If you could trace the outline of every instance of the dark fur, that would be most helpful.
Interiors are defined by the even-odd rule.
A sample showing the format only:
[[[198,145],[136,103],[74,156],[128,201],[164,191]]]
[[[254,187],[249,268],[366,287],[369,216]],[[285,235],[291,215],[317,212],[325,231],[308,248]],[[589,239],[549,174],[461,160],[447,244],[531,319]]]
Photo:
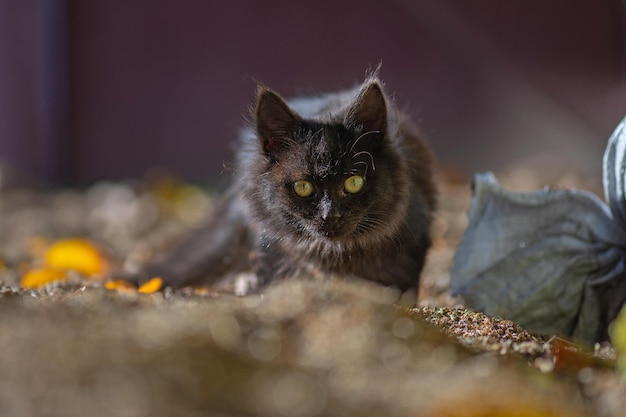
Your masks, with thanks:
[[[412,126],[388,99],[379,80],[372,76],[356,89],[317,97],[297,99],[287,102],[266,87],[259,87],[253,114],[255,126],[244,132],[238,158],[238,170],[230,190],[220,202],[211,222],[146,271],[146,276],[160,275],[168,285],[179,286],[201,281],[215,283],[246,271],[256,273],[255,287],[293,277],[325,277],[335,275],[355,276],[405,289],[417,286],[427,251],[431,244],[429,233],[436,197],[431,154]],[[355,195],[344,192],[343,183],[351,174],[365,177],[364,189]],[[306,198],[296,196],[292,185],[299,180],[307,180],[315,184],[315,194]]]

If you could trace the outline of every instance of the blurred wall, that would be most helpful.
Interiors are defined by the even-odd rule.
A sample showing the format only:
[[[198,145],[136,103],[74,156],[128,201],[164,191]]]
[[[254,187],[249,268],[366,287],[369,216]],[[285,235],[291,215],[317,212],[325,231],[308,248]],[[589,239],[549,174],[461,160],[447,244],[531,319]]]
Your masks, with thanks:
[[[229,164],[233,140],[243,122],[258,79],[287,96],[351,86],[362,79],[367,69],[383,63],[381,75],[398,103],[417,119],[445,169],[465,178],[474,171],[497,170],[541,152],[554,156],[564,167],[600,177],[600,160],[606,139],[626,110],[626,20],[622,1],[553,0],[465,1],[362,0],[301,2],[275,1],[174,2],[163,0],[0,0],[0,165],[22,183],[59,184],[84,184],[99,180],[142,176],[150,167],[163,166],[190,180],[208,182],[219,176]]]

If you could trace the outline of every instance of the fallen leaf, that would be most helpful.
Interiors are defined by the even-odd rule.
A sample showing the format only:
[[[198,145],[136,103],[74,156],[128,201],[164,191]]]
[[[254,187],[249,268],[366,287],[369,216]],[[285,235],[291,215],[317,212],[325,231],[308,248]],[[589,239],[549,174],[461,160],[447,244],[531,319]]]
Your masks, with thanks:
[[[192,290],[193,294],[198,295],[207,295],[211,294],[211,290],[207,287],[203,286],[204,287],[193,287]]]
[[[48,284],[52,282],[58,281],[62,281],[66,279],[66,274],[61,270],[49,268],[41,268],[37,269],[31,270],[24,274],[21,280],[21,286],[25,288],[39,288]]]
[[[88,277],[98,276],[104,274],[108,269],[108,263],[101,250],[95,244],[83,239],[65,239],[57,241],[49,246],[44,255],[45,259],[46,265],[51,268],[66,270],[73,270],[83,274]]]
[[[109,280],[104,283],[104,288],[108,290],[112,290],[125,292],[136,291],[137,289],[135,285],[128,281],[122,280]]]
[[[156,292],[162,287],[162,279],[159,277],[155,277],[140,286],[138,290],[139,293],[144,293],[148,294]]]

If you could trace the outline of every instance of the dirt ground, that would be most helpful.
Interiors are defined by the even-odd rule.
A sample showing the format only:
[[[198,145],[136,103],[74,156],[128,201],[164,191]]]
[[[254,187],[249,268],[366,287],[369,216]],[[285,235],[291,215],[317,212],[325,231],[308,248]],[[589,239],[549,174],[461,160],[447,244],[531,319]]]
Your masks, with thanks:
[[[443,182],[440,213],[435,226],[435,243],[422,279],[417,309],[414,296],[360,281],[286,282],[270,287],[261,294],[240,297],[203,290],[165,291],[148,294],[104,288],[104,279],[118,278],[123,270],[132,271],[175,241],[210,212],[213,196],[203,190],[167,178],[99,184],[83,189],[46,191],[6,190],[0,193],[0,416],[350,416],[626,416],[626,386],[614,365],[615,354],[610,346],[598,346],[593,354],[563,340],[530,333],[511,322],[490,317],[464,309],[461,300],[450,297],[447,286],[454,249],[464,229],[470,198],[469,185]],[[20,281],[26,272],[44,264],[42,254],[49,243],[68,237],[81,237],[101,247],[109,267],[99,280],[71,272],[64,274],[65,280],[35,289],[21,288]],[[512,172],[504,184],[523,176],[530,187],[528,172]]]

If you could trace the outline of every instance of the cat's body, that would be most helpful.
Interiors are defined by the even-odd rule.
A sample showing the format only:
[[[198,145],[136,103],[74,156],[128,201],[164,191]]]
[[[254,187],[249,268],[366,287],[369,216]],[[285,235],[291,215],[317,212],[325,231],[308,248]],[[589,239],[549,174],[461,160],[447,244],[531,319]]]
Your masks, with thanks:
[[[403,115],[389,103],[377,78],[371,77],[355,89],[312,98],[300,98],[285,102],[275,92],[259,87],[254,114],[255,126],[244,131],[234,181],[228,192],[219,203],[210,223],[176,248],[163,260],[149,268],[146,276],[160,275],[168,285],[179,286],[201,281],[212,283],[230,280],[239,273],[248,273],[250,288],[240,292],[246,292],[274,281],[296,277],[322,278],[335,275],[359,277],[404,289],[416,287],[430,242],[429,231],[436,199],[431,153]]]

